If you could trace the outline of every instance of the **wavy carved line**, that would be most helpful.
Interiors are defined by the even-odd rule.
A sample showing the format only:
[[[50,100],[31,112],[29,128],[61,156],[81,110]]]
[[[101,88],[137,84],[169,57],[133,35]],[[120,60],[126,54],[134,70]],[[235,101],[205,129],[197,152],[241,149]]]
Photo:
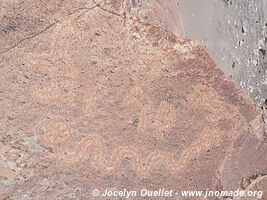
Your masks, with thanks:
[[[70,168],[75,169],[82,163],[89,162],[89,160],[94,168],[104,173],[111,174],[119,167],[121,163],[126,157],[131,159],[131,165],[138,175],[143,176],[148,176],[154,169],[160,165],[164,165],[167,170],[176,171],[183,169],[187,166],[190,159],[203,151],[203,142],[204,144],[205,150],[209,148],[213,145],[216,138],[219,134],[214,134],[214,137],[211,141],[207,134],[202,136],[198,142],[194,143],[186,150],[182,153],[179,159],[175,161],[172,154],[158,151],[150,153],[144,162],[143,161],[142,154],[136,149],[129,147],[120,147],[113,152],[109,157],[107,148],[106,150],[105,140],[101,137],[94,134],[91,135],[82,140],[73,150],[70,150],[69,145],[75,140],[70,134],[69,128],[65,123],[64,119],[60,118],[50,120],[59,123],[45,130],[45,135],[40,137],[39,138],[40,142],[50,146],[56,155],[59,162]]]
[[[62,93],[64,88],[68,89],[68,94],[66,98],[69,102],[74,102],[75,92],[75,86],[77,85],[78,73],[76,69],[72,65],[68,59],[66,55],[66,48],[69,41],[73,42],[77,37],[73,22],[68,16],[66,19],[62,20],[62,22],[57,29],[55,34],[54,39],[51,44],[50,52],[46,54],[47,53],[38,54],[34,54],[28,59],[28,63],[29,63],[36,68],[42,68],[48,71],[49,75],[50,75],[51,79],[50,85],[43,89],[37,88],[33,93],[34,96],[39,99],[47,100],[47,99],[51,102],[55,102],[62,99]],[[53,62],[60,58],[64,64],[63,71],[64,69],[64,76],[66,76],[68,80],[64,82],[63,89],[60,83],[60,75],[59,77],[56,67],[49,61]],[[71,38],[64,38],[62,33],[67,27],[71,27]]]
[[[150,154],[144,163],[142,163],[142,156],[136,149],[128,147],[120,147],[111,154],[110,159],[106,158],[108,154],[105,146],[105,142],[103,138],[94,134],[82,140],[74,149],[75,150],[70,151],[68,147],[74,139],[70,134],[69,130],[64,119],[62,118],[51,118],[48,122],[51,127],[51,122],[53,123],[52,127],[47,128],[44,135],[38,137],[39,141],[43,144],[50,146],[60,162],[69,167],[75,169],[78,164],[85,162],[91,158],[92,166],[101,171],[105,173],[111,173],[115,171],[118,167],[124,158],[131,158],[131,162],[134,169],[141,176],[147,176],[158,164],[162,164],[168,169],[178,169],[178,168],[171,157],[171,154],[163,153],[158,151]],[[44,121],[40,123],[44,126]]]
[[[114,151],[110,157],[110,159],[106,158],[107,154],[107,150],[105,147],[104,141],[100,136],[92,135],[83,140],[77,147],[74,151],[69,153],[68,152],[66,156],[62,156],[62,160],[67,166],[71,167],[75,167],[76,164],[87,161],[92,153],[93,151],[94,153],[91,163],[94,167],[102,172],[110,174],[116,170],[124,159],[125,158],[131,158],[131,163],[134,169],[141,176],[147,176],[152,170],[160,162],[166,165],[166,168],[171,168],[167,165],[171,160],[169,155],[158,152],[156,153],[151,153],[144,164],[142,164],[142,160],[141,155],[137,150],[129,147],[121,147]]]
[[[198,99],[199,106],[208,107],[213,114],[209,118],[214,126],[204,129],[195,141],[185,150],[181,154],[179,159],[175,161],[172,154],[157,151],[149,155],[144,163],[142,163],[142,155],[136,149],[129,147],[120,147],[116,150],[107,158],[109,154],[106,148],[105,140],[99,136],[95,135],[89,136],[81,141],[71,150],[68,148],[75,138],[72,137],[66,122],[63,118],[50,119],[48,123],[50,127],[46,130],[44,136],[39,137],[42,143],[50,145],[60,161],[67,166],[74,168],[78,164],[90,160],[93,166],[100,171],[107,173],[112,173],[120,164],[125,157],[131,158],[131,162],[133,167],[139,175],[146,176],[155,168],[160,164],[164,164],[165,168],[174,171],[178,171],[187,167],[190,160],[202,152],[206,151],[215,146],[219,146],[224,135],[218,130],[217,123],[220,119],[223,119],[220,112],[225,106],[221,101],[217,101],[216,98],[213,99],[218,107],[216,110],[208,105],[204,105],[206,101],[204,101],[206,97],[200,98],[197,96],[191,99]],[[137,105],[144,109],[143,107],[153,110],[154,109],[153,116],[156,122],[160,122],[161,116],[170,117],[170,115],[175,115],[174,110],[167,102],[163,101],[160,106],[157,112],[156,112],[148,96],[143,91],[141,88],[133,88],[125,99],[126,103]],[[236,111],[230,107],[225,112],[228,118],[236,116]],[[231,129],[231,134],[227,134],[227,140],[232,140],[239,126],[234,129]],[[145,130],[147,125],[145,119],[144,119],[140,126]],[[141,113],[140,118],[145,118],[145,112]],[[238,124],[242,125],[242,120],[241,118]],[[215,122],[212,118],[216,118]]]
[[[79,39],[76,32],[77,28],[75,24],[75,16],[69,17],[64,18],[57,28],[55,33],[54,38],[50,46],[50,53],[33,54],[29,57],[28,61],[34,68],[39,69],[43,69],[47,71],[51,79],[48,85],[43,88],[35,88],[32,94],[34,98],[45,102],[46,103],[54,104],[63,101],[73,106],[77,106],[78,104],[75,100],[79,97],[76,92],[76,88],[80,86],[79,81],[79,73],[77,67],[73,66],[72,62],[68,59],[67,54],[67,49],[70,43]],[[95,95],[90,85],[84,83],[84,96],[79,105],[84,105],[82,113],[87,116],[91,116],[94,111],[94,108],[96,100]],[[52,64],[57,61],[61,62],[58,67]],[[61,74],[59,74],[59,70],[63,70]]]
[[[156,129],[160,131],[166,131],[170,129],[175,126],[176,118],[176,112],[174,106],[166,101],[161,101],[159,108],[155,108],[152,101],[151,100],[148,95],[144,93],[143,89],[135,86],[130,90],[129,94],[125,97],[124,101],[127,105],[137,107],[140,109],[139,120],[137,131],[142,134],[145,134],[150,129]]]
[[[66,136],[66,135],[70,134],[68,126],[62,126],[61,131],[58,126],[54,126],[45,132],[50,132],[43,137],[43,142],[49,144],[48,140],[50,139],[50,145],[54,149],[59,161],[60,160],[67,166],[75,168],[75,165],[88,160],[91,160],[93,166],[97,169],[106,173],[112,173],[120,164],[125,157],[131,158],[133,167],[139,175],[146,176],[155,168],[160,164],[164,164],[165,168],[174,171],[178,171],[186,167],[191,159],[204,151],[206,151],[215,146],[219,145],[223,135],[218,132],[215,121],[214,127],[210,127],[209,129],[204,129],[200,135],[186,150],[182,152],[179,159],[175,161],[172,154],[158,151],[150,154],[144,163],[142,163],[142,155],[135,149],[128,147],[120,147],[111,154],[110,159],[106,159],[108,155],[104,139],[96,135],[89,136],[81,141],[73,150],[69,151],[68,146],[75,139],[70,136]],[[133,88],[130,92],[130,97],[129,95],[125,98],[125,102],[128,103],[138,105],[142,108],[142,106],[148,109],[154,109],[155,116],[153,116],[157,123],[162,116],[167,117],[177,114],[173,112],[170,112],[174,110],[168,102],[162,101],[160,107],[156,113],[155,110],[149,98],[143,92],[142,88]],[[213,118],[220,119],[220,109],[211,109],[213,113]],[[54,120],[52,122],[65,123],[64,119]],[[146,125],[145,120],[140,126],[144,129]],[[217,101],[218,107],[222,107],[225,105]],[[199,99],[199,103],[204,102],[203,99]],[[66,137],[62,140],[62,133]],[[61,140],[60,144],[54,143]],[[233,112],[229,107],[229,113]],[[234,137],[230,133],[229,138]],[[144,117],[141,112],[140,118]],[[159,125],[153,127],[161,128]],[[163,126],[162,131],[166,128]]]
[[[145,162],[142,162],[142,157],[141,153],[137,150],[129,147],[120,147],[114,151],[111,155],[109,159],[107,159],[107,151],[104,140],[100,136],[92,135],[83,140],[76,148],[74,151],[69,153],[65,156],[59,155],[62,161],[69,167],[73,168],[81,163],[86,161],[91,160],[92,166],[104,173],[111,174],[119,167],[121,163],[126,157],[131,159],[131,164],[133,168],[139,176],[148,176],[157,166],[163,165],[166,170],[175,171],[179,171],[186,168],[190,159],[203,151],[208,149],[212,146],[218,144],[205,135],[196,143],[192,144],[187,150],[183,152],[178,160],[175,160],[172,154],[168,153],[164,153],[159,151],[153,152],[146,158]],[[204,148],[199,149],[198,146],[204,144]],[[214,139],[218,139],[218,135],[214,135]],[[89,158],[91,154],[93,158]]]

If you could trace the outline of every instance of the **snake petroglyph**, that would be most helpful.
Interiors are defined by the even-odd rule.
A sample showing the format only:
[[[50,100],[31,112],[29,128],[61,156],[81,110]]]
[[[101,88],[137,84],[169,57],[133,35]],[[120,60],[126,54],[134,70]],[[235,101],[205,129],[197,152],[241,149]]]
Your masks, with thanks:
[[[75,169],[82,163],[90,163],[90,166],[106,174],[112,174],[120,165],[125,158],[131,159],[131,165],[138,175],[143,176],[147,176],[160,165],[165,167],[166,170],[175,171],[179,171],[187,166],[190,159],[196,156],[203,151],[205,151],[214,146],[218,145],[219,140],[221,136],[216,129],[212,130],[214,135],[205,134],[205,132],[209,133],[208,130],[203,130],[204,134],[201,135],[196,142],[192,143],[188,148],[183,151],[178,159],[175,159],[172,153],[156,150],[149,153],[149,155],[144,158],[141,152],[136,148],[128,146],[120,146],[111,153],[109,153],[105,139],[98,134],[89,134],[78,142],[74,147],[70,148],[72,142],[76,140],[68,126],[67,121],[60,117],[51,117],[40,122],[40,126],[45,130],[43,135],[38,136],[40,143],[50,147],[60,163],[68,167]]]
[[[57,158],[60,162],[67,166],[75,169],[75,166],[80,163],[87,162],[85,161],[91,160],[91,165],[98,170],[108,174],[113,173],[118,167],[124,158],[130,158],[132,166],[137,173],[141,176],[146,176],[150,174],[152,170],[162,163],[166,169],[176,171],[180,169],[181,165],[173,159],[172,154],[164,152],[158,151],[151,152],[143,161],[142,154],[138,150],[132,147],[118,147],[114,152],[109,155],[106,145],[105,140],[100,136],[96,134],[90,134],[79,142],[72,150],[68,149],[71,142],[76,139],[73,138],[66,122],[63,118],[57,117],[52,117],[41,122],[41,126],[43,126],[44,130],[44,135],[39,136],[39,142],[46,145],[51,147]],[[184,162],[185,157],[180,160]]]
[[[175,126],[176,118],[176,112],[174,106],[166,101],[161,101],[161,102],[158,109],[155,108],[151,100],[147,94],[145,94],[141,87],[133,87],[123,101],[130,106],[136,106],[140,108],[139,123],[137,129],[138,133],[144,134],[147,133],[150,128],[154,128],[162,132],[162,131],[166,131],[174,127]]]

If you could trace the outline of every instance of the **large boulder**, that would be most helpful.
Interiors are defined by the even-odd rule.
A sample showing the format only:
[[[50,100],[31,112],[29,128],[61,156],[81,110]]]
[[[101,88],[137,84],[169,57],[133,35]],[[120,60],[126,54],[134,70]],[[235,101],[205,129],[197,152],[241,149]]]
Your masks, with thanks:
[[[6,47],[2,49],[0,66],[1,80],[0,139],[1,145],[0,158],[0,192],[3,199],[95,199],[91,192],[98,188],[100,195],[107,189],[114,191],[126,189],[139,191],[143,189],[154,190],[164,189],[179,192],[183,190],[245,190],[257,184],[263,184],[266,172],[266,142],[261,111],[240,90],[233,82],[222,73],[198,42],[181,39],[158,24],[141,17],[119,0],[97,2],[89,6],[71,7],[72,3],[68,2],[54,12],[53,16],[59,16],[55,22],[30,36],[18,39],[24,32],[24,27],[19,27],[12,34],[1,39],[1,43],[7,42]],[[34,1],[32,9],[50,5]],[[14,2],[11,7],[6,6],[6,13],[15,6]],[[25,15],[23,10],[14,16]],[[173,199],[184,199],[179,194]],[[12,39],[20,41],[13,45]],[[108,197],[99,197],[99,199],[108,199]],[[166,199],[162,196],[156,199]],[[50,21],[49,16],[44,16]]]

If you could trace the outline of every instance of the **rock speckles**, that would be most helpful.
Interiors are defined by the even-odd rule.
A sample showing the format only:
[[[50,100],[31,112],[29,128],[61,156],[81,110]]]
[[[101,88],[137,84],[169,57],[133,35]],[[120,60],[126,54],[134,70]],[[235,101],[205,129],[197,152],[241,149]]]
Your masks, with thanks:
[[[224,1],[228,4],[226,6],[223,1],[213,0],[193,1],[195,0],[180,0],[179,6],[184,24],[185,37],[188,38],[200,41],[214,60],[215,62],[226,75],[231,77],[241,88],[248,95],[261,107],[267,98],[267,85],[265,81],[267,73],[266,72],[267,69],[265,52],[267,47],[266,39],[267,1],[263,0],[257,0],[245,1],[241,0],[231,1]]]
[[[48,1],[45,5],[38,1],[29,1],[32,9],[43,7],[42,11],[35,12],[35,18],[45,17],[46,21],[53,21],[55,16],[59,16],[55,24],[46,26],[38,24],[33,25],[33,37],[29,37],[23,24],[10,35],[1,36],[0,41],[6,45],[1,47],[0,62],[1,83],[0,136],[1,145],[0,158],[0,192],[2,199],[94,199],[91,192],[95,187],[100,190],[129,188],[140,190],[144,188],[155,190],[167,187],[174,190],[214,190],[218,188],[233,190],[252,186],[248,183],[241,184],[244,178],[249,178],[258,173],[264,178],[257,182],[263,189],[266,171],[266,143],[262,141],[263,124],[261,112],[239,88],[221,72],[204,50],[198,43],[182,39],[144,18],[140,20],[134,13],[122,13],[126,6],[117,0],[99,2],[89,6],[82,2],[68,2],[53,11],[53,2]],[[14,17],[20,14],[24,16],[27,7],[22,6],[20,11],[13,13]],[[3,14],[9,13],[17,3],[5,7]]]

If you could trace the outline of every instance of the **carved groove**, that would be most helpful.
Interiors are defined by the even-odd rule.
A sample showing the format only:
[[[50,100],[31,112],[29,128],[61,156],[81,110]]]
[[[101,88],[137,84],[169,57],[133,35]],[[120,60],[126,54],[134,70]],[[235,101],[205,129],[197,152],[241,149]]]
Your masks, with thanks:
[[[217,145],[213,143],[219,135],[214,133],[214,138],[210,138],[206,135],[201,136],[197,142],[193,144],[186,150],[182,153],[179,159],[175,161],[172,154],[159,151],[152,152],[146,157],[144,163],[142,155],[137,149],[130,147],[120,147],[109,155],[104,139],[96,134],[92,134],[83,139],[71,150],[69,146],[75,139],[72,135],[66,122],[63,118],[57,117],[52,117],[40,123],[44,130],[44,135],[38,137],[40,142],[51,147],[59,162],[71,168],[75,169],[82,163],[90,162],[94,168],[108,174],[114,173],[121,163],[126,157],[131,159],[131,165],[138,175],[143,176],[148,176],[155,168],[161,164],[168,170],[174,171],[178,171],[187,166],[190,159],[202,151],[211,147],[211,145]],[[201,149],[197,148],[200,145],[206,144]]]
[[[140,87],[133,87],[130,91],[129,93],[124,100],[127,105],[137,107],[140,109],[139,120],[138,128],[137,129],[139,134],[145,134],[147,133],[149,129],[156,129],[159,131],[165,131],[169,130],[175,126],[176,118],[176,112],[174,106],[169,103],[166,101],[161,101],[160,105],[158,109],[155,108],[152,101],[151,100],[148,95],[146,95]]]

